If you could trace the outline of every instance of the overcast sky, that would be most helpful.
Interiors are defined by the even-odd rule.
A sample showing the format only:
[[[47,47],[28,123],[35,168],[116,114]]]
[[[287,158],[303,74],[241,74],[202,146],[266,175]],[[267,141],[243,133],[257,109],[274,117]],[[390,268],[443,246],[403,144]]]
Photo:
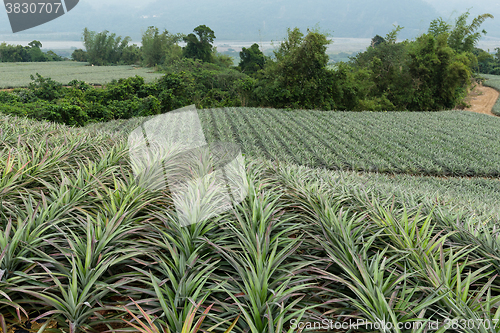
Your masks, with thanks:
[[[84,2],[88,3],[94,7],[101,7],[107,5],[115,5],[119,4],[129,6],[143,6],[147,4],[156,1],[154,0],[104,0],[106,1],[100,0],[80,0],[80,2]]]
[[[489,8],[487,7],[498,8],[500,5],[500,1],[496,0],[429,0],[424,0],[429,3],[435,7],[440,10],[446,10],[450,11],[458,9],[462,11],[464,7],[472,7]],[[136,6],[141,6],[152,2],[156,0],[152,0],[85,0],[80,0],[80,2],[86,2],[90,4],[95,7],[99,7],[104,5],[117,4],[122,4]],[[304,1],[302,0],[288,0],[286,4],[291,4],[295,1]],[[226,0],[220,0],[221,4]],[[242,2],[249,0],[241,0]]]
[[[499,16],[498,19],[500,19],[500,0],[424,0],[436,8],[441,14],[446,15],[452,14],[455,11],[460,11],[461,14],[464,10],[464,9],[471,8],[471,12],[475,12],[477,10],[491,13],[495,16]]]
[[[336,0],[163,0],[80,0],[80,5],[70,14],[25,32],[27,39],[43,38],[38,36],[29,37],[29,33],[52,33],[61,34],[60,40],[79,40],[84,27],[97,31],[108,30],[123,36],[127,35],[138,41],[141,34],[150,24],[174,32],[188,33],[198,24],[206,24],[216,31],[216,35],[219,40],[279,40],[286,32],[286,27],[298,26],[304,29],[318,24],[322,27],[335,31],[334,37],[358,37],[367,38],[376,34],[383,35],[392,29],[392,24],[399,24],[406,28],[401,34],[401,38],[413,38],[420,33],[425,32],[431,19],[441,16],[452,25],[457,17],[470,8],[471,15],[468,21],[480,14],[489,13],[495,16],[494,20],[488,19],[482,26],[488,33],[484,39],[493,38],[500,41],[500,0]],[[0,13],[0,41],[15,38],[22,38],[22,33],[15,37],[11,32],[6,12]],[[358,9],[349,7],[350,3],[364,3],[371,11],[362,8]],[[341,10],[335,11],[339,4],[344,4]],[[326,6],[330,8],[326,12],[320,9]],[[385,9],[383,3],[390,4]],[[170,11],[176,14],[169,16]]]
[[[455,17],[464,12],[465,9],[470,8],[471,10],[471,14],[476,15],[479,13],[485,13],[487,12],[493,14],[500,21],[500,0],[424,0],[433,6],[444,18]],[[96,8],[112,5],[120,5],[135,7],[142,7],[156,0],[80,0],[80,2],[85,2]],[[286,0],[287,5],[292,5],[296,1],[304,1],[302,0]],[[234,0],[219,0],[222,6],[225,1],[229,1],[234,2]],[[241,0],[243,3],[249,0]],[[173,0],[165,0],[168,1],[175,1]],[[378,0],[372,0],[376,2]]]

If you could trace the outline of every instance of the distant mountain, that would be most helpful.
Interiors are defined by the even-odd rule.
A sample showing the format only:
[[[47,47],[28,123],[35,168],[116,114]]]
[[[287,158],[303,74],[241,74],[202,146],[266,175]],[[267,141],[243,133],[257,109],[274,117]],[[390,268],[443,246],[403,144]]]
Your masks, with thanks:
[[[405,27],[404,35],[408,37],[416,35],[427,28],[430,21],[439,15],[431,5],[422,0],[385,0],[381,1],[365,0],[304,0],[300,1],[278,0],[259,0],[242,2],[238,0],[220,1],[203,0],[171,1],[158,0],[145,8],[146,15],[150,17],[156,15],[153,21],[164,24],[169,30],[191,31],[197,23],[204,24],[212,28],[221,39],[250,39],[255,40],[261,38],[265,40],[280,39],[286,34],[286,28],[298,27],[304,30],[308,27],[313,27],[317,24],[322,29],[331,32],[334,37],[372,37],[376,34],[384,35],[393,29],[393,24],[398,24]]]
[[[103,2],[98,8],[83,0],[70,13],[39,27],[15,35],[15,39],[20,40],[25,36],[30,36],[34,34],[52,32],[54,37],[60,34],[79,37],[85,27],[97,31],[108,30],[122,36],[129,35],[136,41],[140,40],[142,32],[152,25],[173,32],[190,33],[197,25],[204,24],[213,29],[218,40],[243,40],[247,41],[270,40],[280,40],[285,36],[287,28],[299,27],[303,30],[317,26],[324,32],[330,32],[333,37],[357,37],[370,38],[377,34],[384,35],[391,31],[397,23],[405,28],[400,34],[400,38],[412,38],[427,30],[431,20],[439,16],[438,11],[424,0],[383,0],[379,1],[367,0],[264,0],[247,1],[231,0],[158,0],[141,4],[138,0],[133,6],[131,1],[110,5]],[[8,21],[0,18],[0,33],[4,35],[10,31]]]

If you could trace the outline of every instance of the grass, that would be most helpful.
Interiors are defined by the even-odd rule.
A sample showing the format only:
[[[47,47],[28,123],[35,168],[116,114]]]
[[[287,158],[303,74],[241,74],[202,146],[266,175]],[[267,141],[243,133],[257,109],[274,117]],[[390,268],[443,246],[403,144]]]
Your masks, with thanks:
[[[137,75],[144,77],[146,82],[150,82],[157,78],[162,76],[162,74],[154,73],[151,69],[145,68],[139,68],[131,66],[87,66],[87,63],[67,61],[61,62],[25,63],[0,63],[0,88],[9,88],[26,87],[31,82],[30,75],[34,75],[37,73],[45,77],[49,77],[58,82],[66,84],[75,79],[84,81],[90,84],[94,84],[98,85],[108,83],[114,79],[125,78]]]
[[[486,78],[485,82],[484,80],[484,85],[493,88],[497,90],[500,90],[500,76],[498,75],[481,74],[482,77]],[[493,107],[492,111],[495,115],[500,116],[500,99],[498,99]]]
[[[146,191],[136,182],[129,165],[127,135],[145,119],[122,120],[76,128],[0,115],[0,326],[9,329],[27,315],[33,320],[46,319],[65,332],[104,331],[129,325],[143,332],[299,332],[300,328],[331,321],[338,324],[361,321],[393,327],[386,332],[423,332],[397,328],[402,323],[439,324],[444,332],[446,322],[464,332],[495,332],[482,323],[494,325],[500,316],[500,244],[498,235],[500,187],[497,179],[429,177],[336,170],[287,162],[287,156],[294,156],[306,138],[296,124],[282,142],[276,142],[292,112],[270,110],[270,119],[246,109],[200,111],[207,140],[234,140],[244,145],[249,196],[232,210],[206,221],[181,228],[168,191]],[[481,125],[488,136],[497,134],[479,114],[471,118],[463,112],[413,114],[383,113],[398,132],[405,121],[413,125],[413,139],[419,143],[428,127],[455,128],[440,143],[450,150],[462,136],[457,127],[471,135]],[[335,131],[343,125],[365,152],[363,142],[375,134],[389,135],[379,129],[383,121],[374,113],[309,113],[322,116],[320,124]],[[244,120],[254,135],[256,148],[263,142],[275,145],[276,154],[285,149],[280,160],[263,158],[246,142],[251,139],[239,123]],[[475,136],[464,144],[479,145],[481,136]],[[333,142],[328,131],[312,132]],[[352,327],[351,332],[370,332],[369,327]],[[314,129],[304,111],[301,120]],[[440,157],[444,161],[452,156],[444,153]],[[372,141],[384,146],[387,141]]]

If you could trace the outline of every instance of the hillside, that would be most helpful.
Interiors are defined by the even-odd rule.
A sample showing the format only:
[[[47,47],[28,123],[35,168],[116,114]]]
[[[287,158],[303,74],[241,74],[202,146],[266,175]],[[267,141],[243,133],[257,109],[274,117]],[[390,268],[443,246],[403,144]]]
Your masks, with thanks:
[[[427,28],[431,20],[439,16],[432,6],[421,0],[387,0],[375,2],[367,0],[342,1],[336,0],[281,1],[283,0],[244,2],[232,0],[224,1],[211,0],[207,1],[196,0],[188,2],[184,1],[157,1],[148,4],[131,6],[130,2],[120,5],[101,5],[93,8],[89,3],[82,2],[69,14],[39,27],[15,35],[17,39],[38,33],[56,33],[51,37],[61,39],[69,36],[78,39],[85,26],[98,31],[106,29],[121,35],[129,35],[135,40],[140,40],[141,32],[151,25],[174,32],[190,33],[194,27],[203,24],[207,25],[214,30],[219,40],[275,40],[283,38],[288,27],[292,28],[296,26],[302,29],[313,27],[317,24],[323,29],[331,32],[334,37],[372,37],[376,34],[384,35],[392,29],[394,23],[405,27],[400,37],[414,37]],[[5,13],[5,19],[0,20],[0,34],[7,34],[11,30]]]

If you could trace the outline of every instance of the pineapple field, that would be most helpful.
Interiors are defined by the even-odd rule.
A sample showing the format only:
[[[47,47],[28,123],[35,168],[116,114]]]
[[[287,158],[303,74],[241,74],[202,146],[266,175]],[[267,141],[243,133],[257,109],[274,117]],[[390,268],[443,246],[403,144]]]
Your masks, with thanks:
[[[5,89],[27,87],[31,81],[30,75],[34,76],[38,73],[43,76],[49,76],[55,80],[65,85],[74,80],[84,81],[94,85],[102,85],[121,78],[132,77],[136,75],[144,76],[145,81],[150,82],[162,76],[162,74],[156,73],[149,68],[140,68],[126,65],[116,66],[91,66],[86,62],[63,61],[61,62],[54,62],[32,63],[28,62],[22,63],[0,63],[0,88]]]
[[[241,108],[200,109],[198,113],[207,142],[224,141],[238,144],[244,157],[248,188],[245,200],[211,219],[182,227],[176,215],[171,192],[165,189],[149,190],[140,186],[131,168],[127,136],[151,117],[116,120],[75,127],[0,114],[0,327],[2,332],[25,330],[32,332],[352,332],[498,332],[500,324],[500,239],[498,233],[500,192],[499,119],[463,111],[431,113],[385,112],[328,112]]]
[[[127,45],[129,37],[83,29],[84,50],[76,50],[71,57],[88,62],[0,63],[0,108],[0,333],[128,333],[231,333],[368,332],[401,333],[452,332],[485,333],[500,332],[500,118],[493,115],[467,111],[471,87],[483,80],[478,73],[500,74],[500,56],[475,48],[484,31],[478,28],[494,15],[484,12],[468,23],[469,10],[453,21],[436,18],[415,39],[398,42],[399,24],[384,36],[375,35],[366,50],[332,66],[326,51],[333,40],[317,26],[302,33],[299,27],[286,29],[286,38],[266,57],[257,43],[240,51],[240,64],[214,48],[215,31],[201,24],[188,35],[162,31],[152,25],[143,33],[141,47]],[[0,61],[36,61],[46,59],[35,40],[28,47],[4,45]],[[500,75],[487,75],[485,85],[500,89]],[[491,111],[500,116],[499,101]],[[129,63],[135,66],[103,66]],[[487,98],[493,104],[496,92]]]

